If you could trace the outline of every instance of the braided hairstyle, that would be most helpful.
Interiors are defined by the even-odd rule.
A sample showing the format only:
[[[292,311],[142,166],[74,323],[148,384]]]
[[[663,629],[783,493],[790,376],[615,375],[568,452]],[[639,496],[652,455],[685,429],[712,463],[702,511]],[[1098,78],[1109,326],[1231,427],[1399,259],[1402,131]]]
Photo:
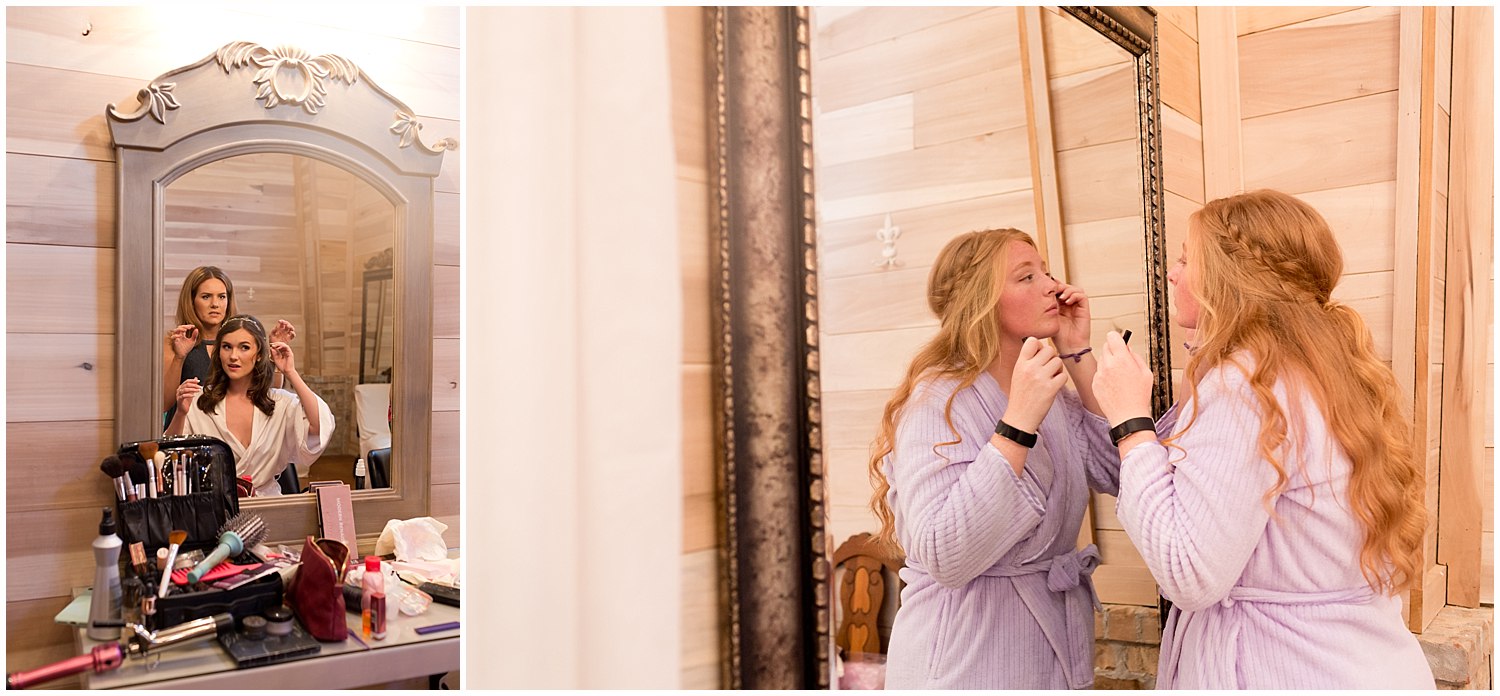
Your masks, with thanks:
[[[928,284],[928,305],[940,321],[937,333],[920,348],[885,407],[869,461],[869,478],[874,489],[870,506],[882,525],[874,540],[895,552],[901,551],[895,536],[894,515],[886,499],[890,486],[881,465],[894,450],[896,428],[900,415],[919,383],[928,378],[954,377],[960,383],[944,404],[944,418],[955,440],[936,444],[934,448],[958,443],[961,439],[952,421],[952,403],[959,392],[971,385],[998,356],[1000,348],[1000,324],[997,308],[1002,288],[1002,276],[1011,242],[1021,242],[1035,247],[1034,241],[1024,232],[1009,228],[968,232],[951,239],[939,253],[930,272]]]
[[[1353,467],[1349,484],[1350,507],[1366,532],[1360,555],[1362,571],[1373,589],[1394,594],[1419,580],[1419,552],[1426,521],[1411,430],[1393,374],[1377,354],[1370,332],[1358,312],[1330,297],[1342,274],[1342,253],[1327,223],[1311,206],[1289,195],[1274,190],[1258,190],[1209,202],[1190,217],[1188,260],[1197,270],[1198,283],[1188,289],[1201,307],[1196,332],[1198,344],[1186,367],[1187,404],[1197,402],[1197,384],[1210,369],[1228,363],[1245,373],[1263,419],[1257,449],[1278,475],[1263,499],[1267,509],[1289,481],[1283,458],[1297,454],[1287,443],[1288,426],[1298,426],[1302,414],[1283,412],[1272,389],[1282,377],[1294,405],[1302,388],[1309,392]],[[1168,443],[1176,442],[1193,424],[1197,409],[1193,408],[1187,423]],[[1233,354],[1247,352],[1254,367],[1234,361]]]

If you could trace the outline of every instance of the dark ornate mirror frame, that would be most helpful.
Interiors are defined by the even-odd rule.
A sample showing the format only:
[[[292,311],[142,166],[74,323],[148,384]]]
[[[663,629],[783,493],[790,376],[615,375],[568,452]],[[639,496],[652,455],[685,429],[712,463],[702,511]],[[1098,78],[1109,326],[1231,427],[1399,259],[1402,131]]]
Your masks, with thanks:
[[[421,126],[411,108],[384,91],[349,59],[330,54],[314,56],[294,47],[271,48],[248,42],[233,42],[197,62],[162,74],[140,90],[134,110],[110,104],[105,113],[116,152],[118,252],[116,435],[121,442],[154,438],[161,432],[159,404],[155,401],[162,375],[160,326],[165,304],[162,270],[166,189],[172,182],[197,167],[238,155],[273,152],[300,155],[331,163],[363,179],[395,206],[394,266],[397,316],[396,382],[393,386],[395,468],[390,489],[354,492],[357,530],[362,540],[377,537],[387,520],[424,516],[429,510],[432,353],[431,335],[433,187],[445,151],[457,145],[447,138],[429,147],[417,137]],[[311,495],[245,499],[244,506],[260,513],[276,540],[296,540],[317,532],[316,501]]]
[[[1060,8],[1120,46],[1134,57],[1138,104],[1140,160],[1142,164],[1142,194],[1147,287],[1148,357],[1155,376],[1152,407],[1155,415],[1160,416],[1173,403],[1167,273],[1171,264],[1166,246],[1158,66],[1159,62],[1158,24],[1155,11],[1147,7],[1106,7],[1080,6]]]
[[[719,435],[721,565],[725,622],[722,687],[730,689],[799,689],[828,687],[831,610],[828,582],[831,570],[823,496],[812,166],[809,28],[807,7],[715,7],[708,10],[711,116],[714,230],[716,284],[716,416]]]
[[[723,689],[800,689],[829,687],[831,650],[831,544],[828,540],[822,451],[813,170],[809,10],[804,7],[713,7],[706,14],[710,69],[711,161],[714,226],[716,428],[719,436],[721,592],[725,622],[721,648]],[[1152,406],[1159,415],[1171,402],[1166,271],[1155,13],[1147,8],[1063,8],[1127,50],[1136,59],[1145,226],[1150,361],[1157,375]]]

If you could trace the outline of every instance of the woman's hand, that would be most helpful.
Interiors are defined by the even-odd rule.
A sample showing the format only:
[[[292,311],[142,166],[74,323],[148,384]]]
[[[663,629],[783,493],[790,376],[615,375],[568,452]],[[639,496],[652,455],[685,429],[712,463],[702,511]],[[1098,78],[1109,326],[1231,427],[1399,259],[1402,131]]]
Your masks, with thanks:
[[[197,378],[190,378],[181,383],[177,388],[175,397],[178,413],[186,413],[198,396],[203,390]]]
[[[1095,352],[1098,366],[1093,381],[1094,394],[1106,419],[1112,427],[1134,417],[1151,417],[1151,395],[1153,374],[1144,361],[1131,351],[1117,332],[1111,331],[1107,335],[1101,350]]]
[[[277,370],[288,376],[295,374],[295,361],[293,352],[289,345],[283,342],[272,342],[270,345],[271,356],[273,363]]]
[[[279,319],[269,335],[269,341],[273,343],[290,343],[296,336],[295,326],[285,319]]]
[[[1067,379],[1063,365],[1055,348],[1033,337],[1028,337],[1022,345],[1011,378],[1008,407],[1002,418],[1009,425],[1030,433],[1035,433],[1052,404],[1055,396]]]
[[[1090,347],[1091,323],[1091,316],[1088,297],[1081,288],[1063,283],[1059,283],[1057,297],[1060,322],[1059,330],[1053,341],[1059,351],[1066,353],[1074,353]]]
[[[192,325],[181,325],[174,328],[166,337],[166,342],[170,348],[172,353],[177,359],[184,360],[198,342],[198,329]]]

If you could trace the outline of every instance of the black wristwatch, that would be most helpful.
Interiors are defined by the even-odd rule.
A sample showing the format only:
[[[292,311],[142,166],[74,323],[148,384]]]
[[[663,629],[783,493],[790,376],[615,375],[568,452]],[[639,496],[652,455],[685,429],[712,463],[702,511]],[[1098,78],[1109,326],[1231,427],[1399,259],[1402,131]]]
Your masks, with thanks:
[[[1001,436],[1011,440],[1024,447],[1030,448],[1034,447],[1037,441],[1037,434],[1026,432],[1007,424],[1003,420],[999,420],[995,429],[995,433]]]
[[[1135,417],[1127,420],[1113,427],[1109,432],[1112,444],[1118,446],[1123,439],[1136,432],[1155,430],[1155,421],[1148,417]]]

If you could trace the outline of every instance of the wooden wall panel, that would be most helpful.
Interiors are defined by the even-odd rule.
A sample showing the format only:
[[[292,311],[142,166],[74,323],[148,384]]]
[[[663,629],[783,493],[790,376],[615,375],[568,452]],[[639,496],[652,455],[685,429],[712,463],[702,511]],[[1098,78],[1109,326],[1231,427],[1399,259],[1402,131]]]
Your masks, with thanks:
[[[1053,78],[1048,83],[1053,117],[1051,125],[1055,148],[1059,151],[1122,141],[1135,142],[1139,129],[1136,115],[1134,65],[1126,60],[1116,64]]]
[[[711,304],[708,193],[708,186],[702,182],[679,178],[677,182],[679,222],[681,229],[679,244],[683,269],[683,359],[685,363],[706,364],[711,361]]]
[[[1073,225],[1110,219],[1131,215],[1138,216],[1143,208],[1138,158],[1139,146],[1134,139],[1075,149],[1057,153],[1057,167],[1064,225]],[[1143,246],[1142,235],[1135,235],[1136,243]]]
[[[433,263],[456,266],[460,264],[460,197],[457,193],[445,192],[435,192],[434,197],[434,238]]]
[[[1158,16],[1159,21],[1171,24],[1185,33],[1187,37],[1196,42],[1198,29],[1197,18],[1197,8],[1192,6],[1154,6]]]
[[[896,328],[936,327],[937,321],[925,301],[929,268],[917,267],[829,280],[822,284],[820,295],[820,316],[825,317],[820,328],[825,335],[831,335]]]
[[[461,483],[461,476],[459,447],[460,413],[456,411],[439,411],[433,413],[431,436],[432,441],[431,452],[431,484],[454,484]]]
[[[1397,52],[1389,50],[1399,39],[1398,7],[1369,7],[1278,28],[1242,37],[1239,42],[1241,108],[1243,117],[1248,118],[1395,90],[1397,86]]]
[[[1012,8],[996,8],[979,13],[960,21],[942,24],[903,35],[900,39],[877,43],[825,58],[815,68],[820,77],[815,80],[816,97],[822,110],[831,111],[911,91],[920,86],[934,85],[1016,64],[1019,60],[1015,43],[994,38],[1015,36],[1017,16]],[[870,80],[869,75],[880,75],[882,79]]]
[[[887,41],[908,40],[908,34],[940,24],[961,20],[982,11],[982,7],[888,7],[876,12],[863,11],[857,7],[819,7],[813,15],[815,61],[821,61],[852,50]]]
[[[1395,266],[1394,249],[1396,197],[1394,180],[1299,194],[1299,198],[1311,205],[1324,217],[1339,242],[1344,259],[1344,273],[1350,274],[1393,270]]]
[[[111,405],[114,397],[115,339],[114,334],[35,334],[7,333],[7,422],[76,421],[111,420],[113,416]]]
[[[680,264],[683,297],[682,430],[682,606],[680,687],[698,689],[720,688],[720,574],[718,544],[715,409],[712,362],[712,294],[709,195],[709,89],[704,9],[699,7],[671,7],[666,10],[672,104],[672,123],[675,152]]]
[[[1160,97],[1162,104],[1178,110],[1195,121],[1202,121],[1199,55],[1199,45],[1195,36],[1191,36],[1172,22],[1158,21],[1159,50],[1161,65],[1159,76],[1160,86]],[[1196,8],[1181,8],[1194,12],[1193,28],[1196,32]]]
[[[1302,22],[1357,9],[1353,7],[1309,6],[1305,7],[1234,7],[1237,17],[1236,32],[1241,36],[1282,26]]]
[[[687,554],[683,556],[681,587],[684,600],[682,615],[682,678],[680,687],[684,689],[719,689],[721,685],[719,645],[722,626],[721,611],[718,599],[719,571],[718,550],[711,549]]]
[[[1017,65],[1005,65],[999,69],[919,89],[914,92],[913,146],[923,147],[1024,126],[1026,121],[1020,74]],[[815,140],[819,152],[823,147],[821,142]]]
[[[1250,119],[1243,121],[1244,185],[1245,189],[1272,188],[1294,194],[1337,187],[1394,180],[1396,168],[1396,93],[1379,94]]]
[[[818,175],[819,217],[827,222],[1028,189],[1031,182],[1026,153],[1026,129],[1022,127],[1000,131],[969,140],[949,143],[820,169]]]
[[[1243,169],[1243,151],[1248,149],[1243,139],[1240,106],[1238,43],[1235,37],[1236,9],[1222,6],[1199,7],[1199,59],[1201,115],[1205,191],[1205,200],[1212,200],[1238,193],[1246,188]]]
[[[718,490],[714,464],[716,444],[713,423],[714,404],[712,370],[708,364],[685,364],[683,368],[683,493],[685,501],[685,513],[683,523],[684,553],[716,548],[718,544],[716,537],[717,528],[715,502]]]
[[[114,223],[115,199],[113,164],[105,162],[18,154],[8,154],[6,160],[6,241],[12,243],[54,244],[72,246],[114,247],[116,234]]]
[[[7,332],[41,334],[112,334],[115,326],[116,293],[114,249],[33,244],[6,244],[7,281],[27,290],[23,293],[6,293]]]
[[[1029,231],[1035,220],[1033,195],[1030,189],[1020,191],[941,203],[919,208],[891,211],[892,223],[900,228],[901,235],[897,242],[898,258],[903,268],[929,267],[947,241],[960,232],[999,227],[1013,227]],[[857,274],[879,272],[875,264],[881,260],[882,245],[875,233],[884,226],[884,212],[833,222],[820,214],[818,252],[820,282]]]
[[[1486,279],[1493,275],[1494,203],[1493,8],[1456,8],[1453,39],[1452,114],[1451,201],[1446,249],[1436,250],[1439,264],[1446,250],[1446,297],[1434,297],[1433,302],[1443,302],[1445,341],[1442,357],[1447,378],[1442,385],[1442,464],[1438,562],[1448,566],[1448,603],[1471,607],[1478,606],[1483,569],[1482,554],[1484,508],[1479,487],[1484,460],[1483,423],[1478,421],[1487,408],[1477,403],[1486,391],[1481,379],[1492,359],[1485,327],[1493,331],[1490,315],[1493,296]]]
[[[1058,9],[1048,7],[1041,12],[1042,40],[1045,51],[1047,77],[1054,78],[1091,70],[1129,60],[1125,50],[1107,40],[1103,40],[1098,33],[1070,16],[1064,16]]]
[[[1143,293],[1145,288],[1145,254],[1141,219],[1138,215],[1065,225],[1065,240],[1069,256],[1069,280],[1086,290],[1091,297],[1139,293]],[[1095,340],[1102,340],[1102,336],[1096,336]]]
[[[17,513],[65,508],[90,508],[113,500],[114,490],[108,478],[98,472],[98,462],[118,444],[114,439],[114,421],[10,422],[6,424],[6,512]]]
[[[823,336],[821,383],[825,394],[839,391],[882,390],[894,387],[904,373],[907,364],[921,344],[932,336],[932,328],[920,328]]]
[[[825,113],[815,122],[814,141],[818,144],[815,155],[819,168],[911,150],[914,144],[913,125],[913,94],[905,93]]]
[[[1202,125],[1190,117],[1168,106],[1162,106],[1161,119],[1163,134],[1163,186],[1166,191],[1177,194],[1195,202],[1203,202],[1205,181],[1202,150]]]

